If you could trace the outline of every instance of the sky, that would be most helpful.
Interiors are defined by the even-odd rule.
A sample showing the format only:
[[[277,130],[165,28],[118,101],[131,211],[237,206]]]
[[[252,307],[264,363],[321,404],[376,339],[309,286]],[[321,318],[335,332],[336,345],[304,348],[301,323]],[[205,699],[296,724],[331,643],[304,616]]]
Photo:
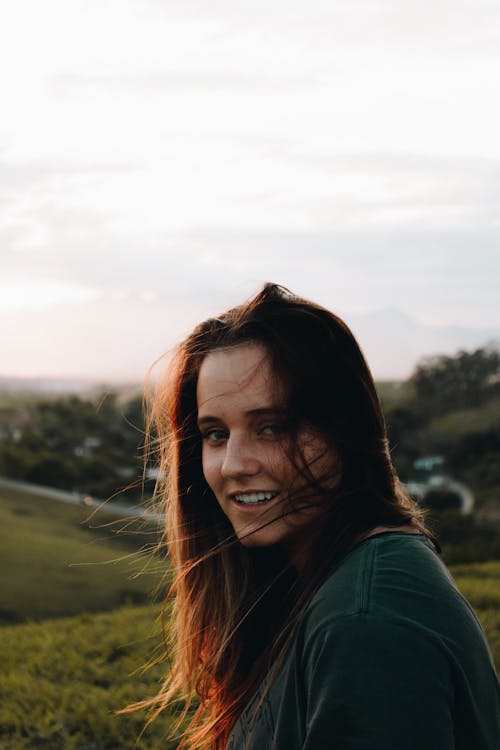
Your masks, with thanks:
[[[377,379],[407,377],[421,357],[473,348],[500,338],[500,4],[495,0],[434,0],[433,4],[414,0],[92,0],[17,0],[0,7],[0,376],[54,376],[126,381],[142,379],[151,363],[190,331],[197,322],[244,300],[268,280],[278,282],[342,315],[357,336]]]

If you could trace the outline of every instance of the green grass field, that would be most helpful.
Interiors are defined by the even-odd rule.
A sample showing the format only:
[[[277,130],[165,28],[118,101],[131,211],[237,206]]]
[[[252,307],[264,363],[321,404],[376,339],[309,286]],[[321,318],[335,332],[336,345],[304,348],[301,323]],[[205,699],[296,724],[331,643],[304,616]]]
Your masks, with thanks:
[[[0,547],[0,567],[4,574],[0,594],[0,624],[4,624],[91,612],[112,610],[123,604],[146,603],[151,602],[151,593],[159,580],[159,570],[154,571],[150,556],[141,556],[138,552],[141,546],[156,541],[156,535],[152,529],[140,528],[142,521],[134,521],[126,531],[126,522],[100,511],[91,521],[87,521],[90,511],[86,506],[72,505],[14,490],[0,489],[0,526],[2,530],[2,543]]]
[[[139,736],[145,725],[145,712],[117,716],[116,711],[135,701],[154,694],[165,669],[165,664],[158,664],[143,675],[142,667],[160,654],[162,639],[158,618],[159,607],[149,606],[122,608],[112,613],[83,615],[38,623],[3,627],[0,648],[2,675],[0,694],[0,747],[4,750],[31,750],[38,747],[53,750],[133,750],[169,750],[177,745],[165,740],[170,728],[168,716],[162,717],[146,731],[141,741]]]

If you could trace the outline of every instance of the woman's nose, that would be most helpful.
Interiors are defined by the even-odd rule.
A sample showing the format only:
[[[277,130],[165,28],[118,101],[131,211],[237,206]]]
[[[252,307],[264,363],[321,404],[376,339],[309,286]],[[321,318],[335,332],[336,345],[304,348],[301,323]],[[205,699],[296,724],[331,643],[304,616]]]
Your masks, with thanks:
[[[222,476],[226,478],[236,478],[242,476],[249,476],[254,475],[260,471],[260,463],[254,449],[248,441],[229,437],[226,443],[226,448],[223,463],[221,469]]]

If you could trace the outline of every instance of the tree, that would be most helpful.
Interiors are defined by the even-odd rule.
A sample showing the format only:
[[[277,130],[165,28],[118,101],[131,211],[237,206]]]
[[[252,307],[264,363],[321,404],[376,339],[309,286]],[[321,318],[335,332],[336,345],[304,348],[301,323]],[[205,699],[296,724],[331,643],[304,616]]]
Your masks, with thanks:
[[[26,404],[21,413],[18,408],[4,413],[4,423],[0,436],[0,475],[69,490],[76,489],[103,498],[120,491],[124,484],[137,484],[136,480],[142,476],[142,445],[144,437],[144,426],[140,397],[122,404],[115,393],[102,394],[97,403],[77,396],[66,396],[38,399],[34,404]],[[141,487],[127,491],[127,498],[132,501],[141,496]]]
[[[482,405],[494,392],[500,391],[500,351],[494,346],[477,349],[471,352],[461,350],[454,356],[441,355],[425,359],[417,367],[411,379],[417,400],[427,416],[436,416],[444,414],[452,410]]]

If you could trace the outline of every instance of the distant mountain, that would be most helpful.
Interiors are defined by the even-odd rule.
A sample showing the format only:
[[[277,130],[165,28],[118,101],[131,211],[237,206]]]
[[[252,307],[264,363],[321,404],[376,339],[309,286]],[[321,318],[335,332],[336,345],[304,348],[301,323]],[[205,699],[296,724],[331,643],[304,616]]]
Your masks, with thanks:
[[[500,328],[468,328],[456,326],[434,326],[423,324],[397,309],[388,308],[368,313],[347,316],[347,321],[358,339],[376,379],[406,379],[413,371],[417,363],[425,357],[442,354],[454,354],[459,350],[472,350],[490,344],[500,345]]]

